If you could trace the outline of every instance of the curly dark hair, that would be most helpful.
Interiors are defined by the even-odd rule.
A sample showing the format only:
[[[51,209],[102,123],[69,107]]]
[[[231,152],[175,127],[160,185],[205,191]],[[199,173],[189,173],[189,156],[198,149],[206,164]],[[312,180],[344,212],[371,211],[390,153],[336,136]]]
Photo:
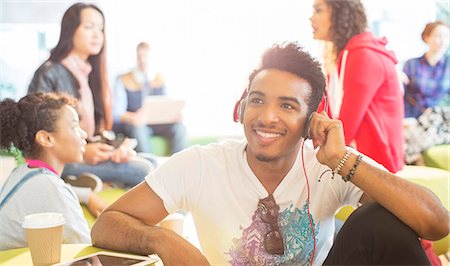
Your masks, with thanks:
[[[247,91],[256,75],[261,71],[267,69],[275,69],[288,72],[297,76],[307,81],[313,90],[306,101],[309,105],[308,110],[308,117],[312,112],[316,111],[320,103],[325,92],[326,84],[326,80],[319,61],[313,58],[308,52],[304,51],[303,47],[296,42],[288,42],[286,43],[276,44],[267,50],[265,52],[262,57],[261,65],[250,74]]]
[[[5,99],[0,102],[0,133],[0,148],[11,149],[13,146],[21,150],[25,157],[36,158],[41,153],[41,148],[35,141],[36,133],[40,130],[45,130],[51,132],[55,131],[55,124],[59,117],[60,110],[63,106],[68,105],[75,107],[75,99],[69,95],[52,93],[46,93],[38,92],[26,96],[22,98],[17,102],[9,98]]]
[[[325,0],[325,2],[331,9],[331,24],[330,33],[332,41],[334,45],[334,55],[336,58],[344,48],[348,42],[352,37],[365,31],[367,27],[367,18],[364,9],[364,7],[360,0]]]

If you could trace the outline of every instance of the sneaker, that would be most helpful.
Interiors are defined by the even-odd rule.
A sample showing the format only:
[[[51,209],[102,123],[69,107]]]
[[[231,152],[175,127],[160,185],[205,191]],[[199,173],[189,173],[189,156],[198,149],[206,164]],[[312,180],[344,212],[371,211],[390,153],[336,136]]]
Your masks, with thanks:
[[[89,173],[83,173],[78,176],[78,177],[71,175],[64,176],[63,179],[65,182],[73,186],[78,187],[87,187],[91,188],[93,192],[99,192],[102,188],[102,180],[97,176],[93,174]]]

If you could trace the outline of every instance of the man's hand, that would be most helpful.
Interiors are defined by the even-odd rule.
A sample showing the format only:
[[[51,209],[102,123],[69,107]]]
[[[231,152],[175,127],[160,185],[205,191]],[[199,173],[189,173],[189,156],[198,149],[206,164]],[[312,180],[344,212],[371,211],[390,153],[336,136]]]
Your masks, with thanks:
[[[89,164],[94,165],[104,161],[109,160],[114,150],[114,147],[104,143],[94,142],[96,143],[89,143],[86,145],[86,149],[84,155],[84,161]]]
[[[320,147],[316,155],[319,162],[328,166],[332,169],[335,169],[346,152],[345,140],[343,130],[343,126],[341,121],[337,119],[330,119],[324,111],[320,113],[314,113],[310,123],[311,123],[310,132],[310,137],[312,138],[313,144],[315,148]]]

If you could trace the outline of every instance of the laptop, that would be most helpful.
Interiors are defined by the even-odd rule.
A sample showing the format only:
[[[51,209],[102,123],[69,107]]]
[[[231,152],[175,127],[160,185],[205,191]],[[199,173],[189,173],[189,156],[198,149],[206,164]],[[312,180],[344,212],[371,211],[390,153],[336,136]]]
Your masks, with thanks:
[[[180,122],[182,118],[182,110],[185,106],[185,100],[171,98],[171,97],[163,95],[156,96],[145,96],[142,108],[146,116],[146,120],[147,124],[151,125],[160,124],[171,124],[176,122]]]

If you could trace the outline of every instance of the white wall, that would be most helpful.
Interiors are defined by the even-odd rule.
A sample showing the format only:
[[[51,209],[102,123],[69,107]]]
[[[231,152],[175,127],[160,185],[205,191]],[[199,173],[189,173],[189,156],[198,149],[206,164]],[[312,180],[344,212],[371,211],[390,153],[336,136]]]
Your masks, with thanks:
[[[157,66],[166,78],[170,92],[173,96],[187,99],[185,121],[190,135],[237,135],[242,133],[241,126],[232,122],[232,109],[247,83],[247,76],[256,65],[263,51],[274,42],[298,40],[315,56],[320,56],[320,45],[312,37],[309,20],[312,10],[312,0],[193,0],[189,1],[177,0],[102,0],[97,3],[105,13],[106,22],[109,75],[112,83],[117,75],[126,71],[133,67],[135,60],[135,45],[142,40],[152,43],[157,61]],[[59,33],[59,25],[63,12],[73,1],[40,2],[36,1],[1,1],[0,8],[9,15],[1,17],[0,32],[0,81],[10,81],[17,85],[17,98],[24,94],[30,78],[36,68],[48,55],[48,50],[56,44]],[[376,33],[387,36],[390,42],[389,47],[397,53],[400,63],[410,57],[420,55],[425,48],[420,39],[420,33],[425,23],[434,19],[434,1],[426,0],[365,0],[366,10]],[[44,49],[35,43],[39,41],[36,32],[44,32],[46,37]],[[44,4],[46,8],[39,8],[38,12],[30,12],[37,9],[36,4]]]
[[[108,58],[111,64],[110,71],[113,76],[133,66],[135,59],[135,45],[141,40],[148,40],[154,47],[154,55],[158,57],[159,67],[167,79],[169,91],[173,96],[186,98],[188,102],[185,114],[185,121],[191,134],[197,135],[206,134],[241,134],[240,126],[231,121],[232,111],[235,103],[246,85],[248,75],[258,62],[260,56],[265,49],[275,42],[283,40],[299,40],[310,49],[315,48],[308,25],[308,17],[311,7],[311,1],[290,0],[286,1],[241,1],[237,0],[225,1],[182,1],[171,0],[167,1],[106,1],[102,3],[108,18],[107,23],[111,54]]]

